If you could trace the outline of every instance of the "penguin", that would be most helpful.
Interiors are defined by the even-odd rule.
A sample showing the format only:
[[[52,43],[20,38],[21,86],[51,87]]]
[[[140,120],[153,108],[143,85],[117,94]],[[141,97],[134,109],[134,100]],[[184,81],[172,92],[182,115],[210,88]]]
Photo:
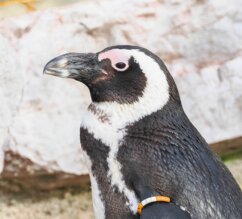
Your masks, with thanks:
[[[48,62],[44,68],[45,74],[76,80],[86,85],[89,89],[92,101],[83,117],[80,130],[81,146],[84,152],[90,176],[94,213],[96,219],[171,219],[237,219],[242,218],[242,192],[232,175],[219,158],[213,153],[204,139],[190,121],[184,112],[176,85],[171,75],[162,60],[150,51],[142,47],[127,45],[116,45],[95,53],[70,53],[59,56]]]

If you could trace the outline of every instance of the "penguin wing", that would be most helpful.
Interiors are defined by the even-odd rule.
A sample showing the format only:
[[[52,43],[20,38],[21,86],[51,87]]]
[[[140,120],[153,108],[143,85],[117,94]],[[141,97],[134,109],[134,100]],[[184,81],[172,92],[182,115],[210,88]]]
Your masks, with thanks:
[[[191,219],[191,217],[189,213],[187,211],[183,210],[178,206],[173,203],[167,203],[157,202],[148,205],[143,208],[142,213],[140,217],[140,219]]]

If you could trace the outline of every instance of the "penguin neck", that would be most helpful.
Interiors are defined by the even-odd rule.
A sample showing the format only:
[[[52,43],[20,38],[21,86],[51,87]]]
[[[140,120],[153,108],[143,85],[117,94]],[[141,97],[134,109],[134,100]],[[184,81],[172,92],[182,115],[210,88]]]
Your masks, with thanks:
[[[89,105],[88,109],[88,113],[90,113],[100,122],[111,126],[115,129],[116,128],[121,129],[149,115],[162,109],[166,104],[168,100],[168,96],[161,101],[155,99],[149,98],[147,98],[144,102],[142,98],[141,99],[141,100],[133,103],[131,104],[120,104],[116,102],[107,102],[97,103],[93,102]]]

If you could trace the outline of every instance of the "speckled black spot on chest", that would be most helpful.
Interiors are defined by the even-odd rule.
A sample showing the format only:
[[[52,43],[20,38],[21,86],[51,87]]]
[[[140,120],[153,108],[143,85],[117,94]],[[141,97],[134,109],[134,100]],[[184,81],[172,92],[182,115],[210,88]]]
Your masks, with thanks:
[[[97,118],[100,122],[105,123],[109,123],[110,125],[110,118],[106,115],[108,114],[106,114],[101,110],[97,108],[94,104],[90,104],[88,108],[88,110],[92,112]]]
[[[127,201],[126,197],[121,193],[119,191],[117,187],[111,185],[110,179],[108,177],[108,172],[109,170],[107,160],[110,148],[104,144],[99,140],[95,139],[92,134],[91,134],[85,129],[81,127],[80,133],[81,131],[81,144],[83,149],[87,154],[90,158],[92,162],[92,166],[91,169],[94,176],[96,180],[102,196],[102,201],[104,204],[105,211],[105,215],[107,219],[125,218],[133,219],[137,219],[139,217],[132,214],[128,206],[125,204]]]

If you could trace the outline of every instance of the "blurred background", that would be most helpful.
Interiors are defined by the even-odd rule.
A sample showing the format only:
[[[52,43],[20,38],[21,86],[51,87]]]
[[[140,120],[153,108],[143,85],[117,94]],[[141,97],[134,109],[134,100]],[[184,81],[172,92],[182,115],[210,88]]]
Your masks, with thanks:
[[[79,127],[82,116],[90,101],[87,89],[81,84],[74,81],[43,75],[42,70],[47,61],[58,55],[68,52],[96,52],[108,46],[118,44],[130,44],[145,47],[160,56],[167,65],[177,84],[186,113],[211,146],[222,158],[242,187],[242,6],[242,0],[131,0],[68,0],[6,0],[0,2],[0,166],[0,219],[93,219],[89,180],[79,141]]]

